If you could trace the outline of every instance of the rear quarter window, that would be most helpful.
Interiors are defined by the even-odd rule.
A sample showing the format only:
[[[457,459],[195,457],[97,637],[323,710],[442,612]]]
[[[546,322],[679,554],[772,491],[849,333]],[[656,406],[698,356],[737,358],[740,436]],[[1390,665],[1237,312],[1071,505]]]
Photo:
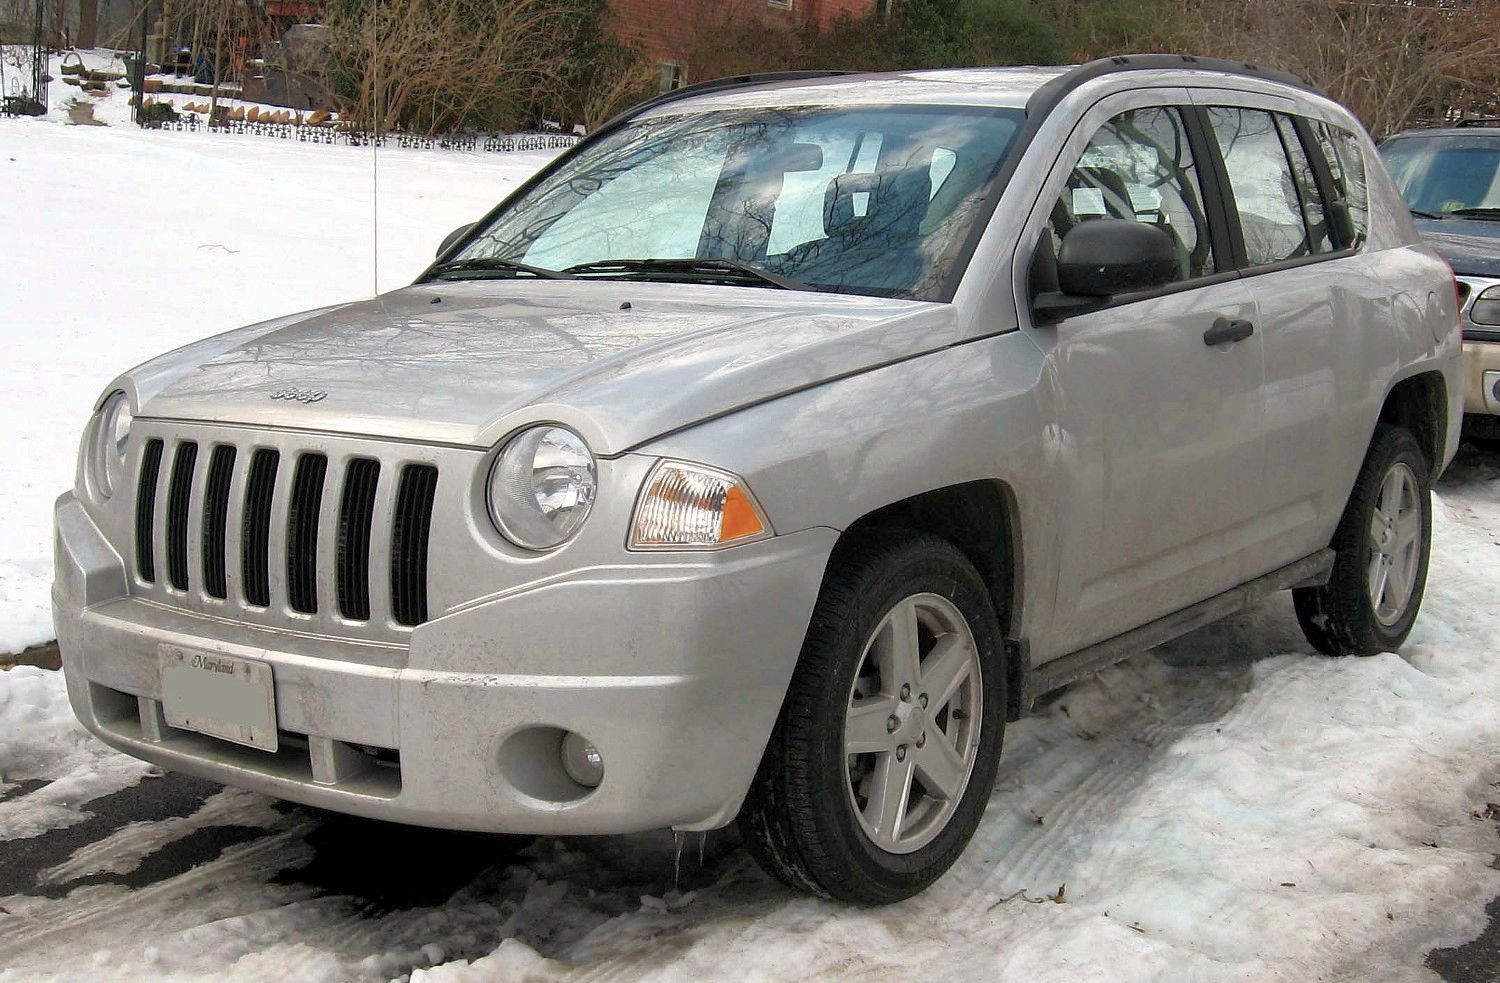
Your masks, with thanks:
[[[1346,246],[1357,248],[1367,239],[1369,228],[1369,208],[1366,169],[1361,142],[1357,135],[1340,127],[1314,120],[1312,128],[1329,166],[1336,194],[1334,206],[1341,204],[1347,213],[1350,239]]]

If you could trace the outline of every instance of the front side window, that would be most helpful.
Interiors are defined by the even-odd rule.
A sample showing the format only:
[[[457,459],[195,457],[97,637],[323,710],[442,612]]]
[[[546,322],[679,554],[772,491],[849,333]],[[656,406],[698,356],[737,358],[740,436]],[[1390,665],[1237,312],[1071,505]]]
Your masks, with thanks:
[[[930,300],[943,299],[944,285],[964,256],[964,246],[989,186],[1025,116],[1018,110],[925,107],[769,108],[725,110],[637,120],[586,146],[508,207],[453,260],[471,262],[454,276],[472,276],[507,262],[580,275],[726,282],[697,269],[682,272],[682,261],[750,267],[813,290]],[[645,268],[645,260],[673,260],[675,269]]]
[[[1096,132],[1068,178],[1067,185],[1053,208],[1049,225],[1055,249],[1067,232],[1079,224],[1104,217],[1153,224],[1171,236],[1179,252],[1179,281],[1211,274],[1215,268],[1211,240],[1197,171],[1180,111],[1169,106],[1129,110],[1114,117]]]
[[[1239,218],[1248,266],[1265,265],[1307,256],[1311,251],[1297,184],[1271,112],[1231,107],[1209,107],[1206,113],[1223,158]]]

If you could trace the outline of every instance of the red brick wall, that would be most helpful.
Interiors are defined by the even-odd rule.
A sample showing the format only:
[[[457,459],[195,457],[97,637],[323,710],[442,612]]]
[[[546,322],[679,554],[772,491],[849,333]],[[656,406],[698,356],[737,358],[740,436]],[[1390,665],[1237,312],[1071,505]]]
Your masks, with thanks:
[[[791,0],[791,7],[780,6],[765,0],[611,0],[613,20],[621,39],[639,44],[646,56],[654,61],[685,61],[696,33],[705,25],[728,16],[755,16],[771,23],[814,24],[821,29],[831,26],[842,16],[861,16],[875,9],[876,0]],[[700,80],[689,77],[688,82]]]

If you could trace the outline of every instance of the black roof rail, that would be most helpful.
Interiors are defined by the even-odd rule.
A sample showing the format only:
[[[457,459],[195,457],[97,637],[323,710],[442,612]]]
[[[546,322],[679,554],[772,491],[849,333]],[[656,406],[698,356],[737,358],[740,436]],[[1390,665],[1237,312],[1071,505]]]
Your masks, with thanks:
[[[1294,74],[1248,63],[1216,58],[1173,54],[1135,54],[1113,56],[1088,62],[1050,80],[1038,88],[1027,101],[1026,111],[1029,116],[1050,111],[1070,92],[1084,83],[1103,76],[1122,72],[1146,70],[1192,69],[1232,74],[1285,84],[1319,95],[1325,95],[1321,90]]]
[[[1500,126],[1500,117],[1474,117],[1457,120],[1453,125],[1457,128],[1468,128],[1473,127]]]
[[[651,97],[622,111],[598,128],[605,129],[662,105],[699,95],[752,85],[813,80],[850,75],[856,73],[838,70],[807,70],[754,73],[729,76],[695,83]]]

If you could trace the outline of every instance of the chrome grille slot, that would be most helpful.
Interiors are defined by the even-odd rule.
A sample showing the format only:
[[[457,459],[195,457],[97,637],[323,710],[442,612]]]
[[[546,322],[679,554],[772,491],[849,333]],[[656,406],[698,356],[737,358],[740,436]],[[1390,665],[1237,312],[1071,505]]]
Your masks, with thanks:
[[[306,614],[315,614],[318,610],[317,585],[317,551],[318,531],[323,488],[327,467],[327,458],[321,454],[306,453],[299,456],[293,478],[287,518],[287,587],[289,604],[294,610]]]
[[[237,452],[235,446],[218,444],[213,449],[210,459],[204,499],[202,542],[204,589],[209,596],[221,600],[227,597],[226,544],[229,496]]]
[[[177,445],[169,484],[166,523],[168,582],[178,591],[187,591],[190,583],[188,567],[188,514],[198,447],[195,442],[185,441]]]
[[[147,583],[154,583],[156,579],[154,517],[160,469],[164,443],[161,439],[151,439],[145,445],[138,484],[135,514],[135,538],[137,569],[140,578]]]
[[[394,513],[391,552],[391,586],[392,614],[397,623],[407,626],[414,626],[427,621],[427,576],[428,542],[438,474],[436,468],[426,465],[408,465],[402,472]]]
[[[360,621],[368,620],[370,616],[370,549],[375,500],[380,471],[380,462],[367,458],[351,459],[345,473],[338,528],[336,573],[339,612],[346,619]]]
[[[253,453],[246,490],[242,529],[242,546],[241,567],[246,603],[265,608],[270,602],[269,571],[269,537],[273,496],[280,455],[276,450],[261,448]]]

